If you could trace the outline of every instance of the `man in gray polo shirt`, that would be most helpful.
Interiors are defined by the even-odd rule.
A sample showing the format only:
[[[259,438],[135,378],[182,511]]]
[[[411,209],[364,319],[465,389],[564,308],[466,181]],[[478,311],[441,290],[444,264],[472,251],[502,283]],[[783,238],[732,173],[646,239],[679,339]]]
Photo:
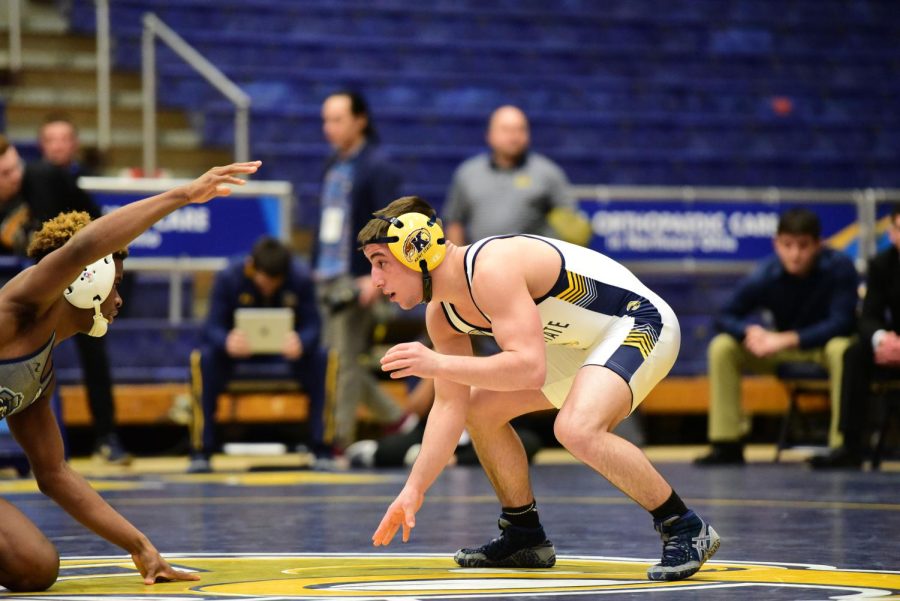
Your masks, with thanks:
[[[448,239],[460,246],[492,235],[526,233],[561,237],[548,225],[547,218],[551,210],[558,207],[576,210],[575,200],[568,192],[569,182],[561,168],[544,156],[529,150],[529,126],[526,116],[519,108],[507,105],[496,109],[491,115],[486,136],[490,152],[478,155],[463,162],[455,172],[451,188],[442,212]]]

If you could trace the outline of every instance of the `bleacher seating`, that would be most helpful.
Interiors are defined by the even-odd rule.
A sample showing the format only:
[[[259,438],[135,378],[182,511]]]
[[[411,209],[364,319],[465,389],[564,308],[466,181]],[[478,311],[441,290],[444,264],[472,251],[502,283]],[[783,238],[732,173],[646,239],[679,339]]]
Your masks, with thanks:
[[[404,193],[418,193],[440,207],[454,169],[463,159],[483,149],[487,113],[504,102],[520,105],[529,115],[535,147],[559,161],[575,184],[763,186],[832,188],[900,186],[900,50],[900,3],[890,0],[847,2],[840,0],[618,0],[599,3],[592,0],[436,0],[425,3],[408,0],[307,0],[298,3],[273,0],[118,0],[111,4],[116,67],[139,70],[141,15],[152,10],[251,95],[251,155],[266,161],[263,177],[293,181],[301,205],[295,213],[299,226],[316,219],[312,201],[319,192],[322,161],[328,150],[321,135],[320,106],[327,93],[349,86],[368,94],[383,142],[405,176]],[[692,278],[655,276],[646,280],[679,313],[684,343],[674,374],[688,377],[705,373],[711,307],[719,307],[735,276]],[[227,147],[233,140],[233,108],[167,49],[158,45],[160,103],[189,110],[206,144]],[[126,326],[110,330],[132,330],[150,371],[186,378],[186,349],[153,355],[160,335],[184,345],[193,325],[147,332],[148,321]],[[92,1],[75,0],[69,13],[73,29],[89,33],[95,27]],[[136,367],[115,359],[116,377],[137,377]]]
[[[189,378],[189,357],[198,340],[200,324],[195,321],[188,321],[177,325],[169,323],[168,319],[139,318],[117,319],[106,336],[107,351],[110,359],[113,380],[118,383],[175,382],[187,382]],[[80,363],[73,343],[65,341],[54,350],[54,361],[57,377],[62,384],[81,382]]]
[[[562,2],[452,1],[421,3],[404,0],[370,3],[354,0],[285,3],[272,0],[186,0],[177,4],[160,0],[122,0],[111,5],[118,66],[138,69],[141,14],[152,10],[252,95],[252,155],[266,157],[269,177],[289,177],[301,191],[317,183],[323,147],[318,112],[325,94],[348,85],[368,92],[385,142],[404,168],[409,190],[446,187],[457,160],[482,149],[485,116],[503,102],[521,104],[533,122],[535,145],[558,160],[576,183],[833,187],[900,186],[898,131],[897,37],[900,32],[900,5],[888,0],[862,2],[749,0],[673,2],[649,0],[596,3],[572,0]],[[173,54],[161,47],[158,53],[163,101],[201,114],[206,143],[223,146],[231,143],[233,122],[229,107]],[[78,0],[70,13],[74,29],[93,29],[91,2]]]
[[[149,318],[160,319],[169,318],[171,285],[170,277],[168,273],[131,271],[128,259],[125,263],[125,281],[119,287],[119,291],[123,298],[123,305],[119,311],[119,319],[134,318]],[[194,283],[191,278],[183,278],[181,283],[179,315],[188,316],[192,314],[192,307]]]
[[[169,382],[187,382],[189,378],[189,354],[199,341],[200,322],[188,317],[183,323],[173,324],[169,322],[169,304],[170,282],[167,276],[155,273],[139,272],[135,273],[127,272],[127,278],[119,288],[124,303],[119,315],[105,338],[114,381],[118,383]],[[81,369],[74,344],[65,340],[54,350],[54,359],[57,376],[61,384],[74,384],[82,381]],[[182,280],[181,315],[186,317],[192,314],[191,308],[193,284],[189,277]]]

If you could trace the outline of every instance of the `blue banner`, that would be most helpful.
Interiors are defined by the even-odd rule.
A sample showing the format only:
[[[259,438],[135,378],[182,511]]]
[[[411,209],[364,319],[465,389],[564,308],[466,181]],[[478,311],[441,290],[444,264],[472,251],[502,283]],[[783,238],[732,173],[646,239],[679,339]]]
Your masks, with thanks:
[[[732,202],[718,201],[688,202],[674,199],[670,201],[621,201],[599,202],[592,199],[580,201],[580,207],[590,218],[593,234],[590,247],[618,260],[667,260],[692,258],[701,261],[755,261],[773,253],[772,241],[781,212],[796,205],[809,208],[817,213],[822,223],[823,237],[830,245],[856,257],[859,245],[856,207],[852,204],[836,204],[768,205],[761,202]]]
[[[213,258],[228,257],[248,252],[259,237],[265,235],[280,237],[282,230],[280,205],[282,201],[279,197],[266,195],[252,196],[243,195],[239,197],[223,197],[204,204],[193,204],[177,210],[158,222],[129,245],[130,256],[144,258],[170,258],[174,257]],[[104,214],[121,206],[148,196],[146,193],[92,191],[92,195]]]

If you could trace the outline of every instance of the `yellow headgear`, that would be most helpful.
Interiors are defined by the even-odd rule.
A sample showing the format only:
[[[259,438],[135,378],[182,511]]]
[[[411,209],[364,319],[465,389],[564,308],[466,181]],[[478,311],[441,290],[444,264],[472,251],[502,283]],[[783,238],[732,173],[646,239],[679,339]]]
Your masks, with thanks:
[[[421,213],[410,212],[397,217],[375,216],[390,223],[386,237],[371,240],[366,243],[385,243],[400,263],[414,270],[422,273],[423,285],[423,303],[431,302],[432,294],[432,280],[429,272],[440,265],[446,254],[444,234],[435,214],[429,217]]]
[[[380,217],[390,223],[385,240],[392,254],[404,265],[416,271],[426,272],[435,268],[444,260],[446,249],[443,230],[436,220],[436,216],[429,217],[420,213],[407,213],[395,218]]]

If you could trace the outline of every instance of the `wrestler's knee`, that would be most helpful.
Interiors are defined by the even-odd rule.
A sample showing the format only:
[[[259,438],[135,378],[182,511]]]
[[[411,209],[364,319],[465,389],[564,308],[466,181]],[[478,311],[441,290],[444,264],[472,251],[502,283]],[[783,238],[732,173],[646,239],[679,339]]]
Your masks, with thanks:
[[[585,449],[590,442],[597,434],[593,428],[588,428],[584,422],[578,419],[577,415],[565,412],[560,412],[554,422],[554,434],[556,438],[564,447],[577,456]]]
[[[499,420],[499,413],[497,404],[493,401],[493,397],[490,391],[478,388],[473,388],[470,395],[470,401],[467,412],[467,425],[471,426],[486,425],[493,424]]]
[[[2,578],[0,584],[12,592],[35,592],[47,590],[56,582],[59,571],[59,556],[54,546],[47,540],[24,551],[21,560],[13,561],[11,565],[4,566],[2,570]]]

